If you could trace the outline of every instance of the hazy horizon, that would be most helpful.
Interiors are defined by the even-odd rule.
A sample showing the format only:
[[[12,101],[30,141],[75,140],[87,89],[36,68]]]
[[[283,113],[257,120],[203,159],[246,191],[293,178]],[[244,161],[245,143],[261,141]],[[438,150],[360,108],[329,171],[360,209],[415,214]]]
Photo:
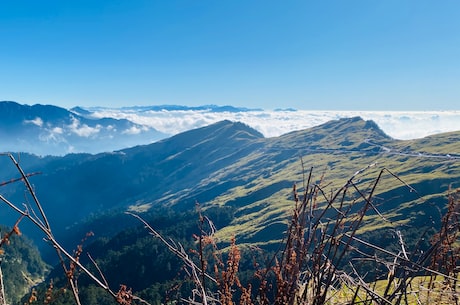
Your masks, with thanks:
[[[430,135],[453,131],[460,131],[460,111],[364,111],[302,110],[289,111],[283,110],[260,110],[236,112],[216,112],[204,110],[154,111],[137,111],[128,109],[88,107],[94,112],[92,116],[98,118],[108,117],[128,119],[136,123],[154,128],[162,132],[173,135],[188,130],[211,124],[224,119],[242,122],[261,132],[266,137],[275,137],[292,131],[310,128],[336,119],[359,116],[366,120],[373,120],[386,133],[393,138],[405,140],[420,138]]]

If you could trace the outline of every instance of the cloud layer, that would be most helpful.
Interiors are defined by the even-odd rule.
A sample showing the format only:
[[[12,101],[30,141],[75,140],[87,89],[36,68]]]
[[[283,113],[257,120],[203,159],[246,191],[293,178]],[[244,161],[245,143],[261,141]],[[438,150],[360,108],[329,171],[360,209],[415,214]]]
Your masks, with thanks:
[[[138,124],[154,128],[164,133],[172,135],[188,130],[208,125],[225,119],[242,122],[256,129],[267,137],[275,137],[296,130],[304,129],[319,125],[328,121],[341,118],[359,116],[367,120],[374,120],[384,132],[396,139],[410,139],[419,138],[438,133],[460,130],[460,111],[397,112],[393,111],[306,111],[302,110],[292,111],[252,111],[230,112],[213,112],[209,110],[181,110],[141,111],[121,109],[95,109],[92,116],[100,118],[107,117],[128,119]]]

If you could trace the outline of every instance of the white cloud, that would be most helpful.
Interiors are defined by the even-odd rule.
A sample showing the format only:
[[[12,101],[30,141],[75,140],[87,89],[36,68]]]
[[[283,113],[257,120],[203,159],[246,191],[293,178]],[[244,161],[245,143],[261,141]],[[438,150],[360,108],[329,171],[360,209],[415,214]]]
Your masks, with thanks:
[[[59,127],[55,127],[51,129],[51,132],[54,134],[63,134],[64,130],[63,132],[63,128]]]
[[[94,126],[96,127],[91,127],[85,124],[81,124],[79,120],[73,117],[72,120],[72,124],[68,125],[67,126],[71,132],[81,137],[89,137],[98,133],[99,133],[103,126],[99,125]]]
[[[61,127],[53,127],[55,128],[44,129],[39,135],[39,140],[43,142],[50,143],[61,143],[66,142],[66,141],[63,135],[64,131]]]
[[[136,112],[132,110],[110,109],[103,109],[94,113],[94,117],[107,117],[128,119],[138,124],[154,128],[164,133],[173,135],[181,132],[211,124],[225,119],[243,122],[259,131],[267,137],[275,137],[291,131],[309,128],[334,120],[341,118],[359,116],[367,120],[374,120],[382,130],[392,137],[398,139],[408,139],[419,138],[429,135],[444,132],[460,130],[460,111],[397,112],[393,111],[307,111],[303,110],[295,111],[259,111],[237,112],[186,111],[152,111]]]
[[[130,127],[130,128],[123,131],[122,134],[128,134],[133,135],[138,134],[142,132],[142,129],[138,127],[134,126]]]
[[[27,124],[31,124],[35,125],[39,127],[42,127],[43,125],[43,120],[39,117],[34,118],[36,119],[30,120],[25,120],[24,123]]]

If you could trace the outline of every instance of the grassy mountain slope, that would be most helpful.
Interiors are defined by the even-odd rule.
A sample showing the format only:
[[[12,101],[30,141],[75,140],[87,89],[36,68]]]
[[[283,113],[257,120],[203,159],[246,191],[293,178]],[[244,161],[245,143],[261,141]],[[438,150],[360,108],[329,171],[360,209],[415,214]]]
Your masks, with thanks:
[[[381,170],[388,169],[392,172],[384,171],[381,181],[377,184],[377,193],[381,201],[375,203],[382,212],[388,215],[388,222],[383,223],[378,216],[368,221],[377,220],[369,229],[381,228],[390,225],[392,221],[407,224],[425,222],[432,215],[435,219],[438,215],[437,207],[442,207],[445,203],[445,195],[451,182],[455,188],[459,186],[460,163],[458,159],[446,157],[460,151],[459,141],[455,141],[460,133],[454,133],[409,141],[399,141],[389,138],[372,122],[366,122],[358,118],[335,121],[307,130],[295,132],[273,139],[267,139],[264,149],[253,153],[232,167],[221,169],[221,173],[238,172],[238,168],[253,167],[256,162],[260,164],[257,174],[248,179],[250,183],[232,189],[212,200],[211,204],[231,205],[237,208],[235,220],[230,225],[222,230],[221,236],[226,237],[235,234],[241,238],[253,241],[265,241],[280,235],[284,227],[283,221],[292,209],[292,199],[290,186],[294,183],[302,184],[304,171],[308,171],[310,167],[314,167],[314,175],[318,181],[324,172],[325,190],[337,190],[357,171],[372,165],[369,169],[360,174],[360,185],[368,189]],[[412,191],[392,174],[410,184],[417,191]],[[428,155],[424,152],[429,152],[437,155]]]
[[[352,177],[358,188],[366,194],[370,192],[378,176],[382,173],[373,201],[376,211],[368,214],[360,232],[373,238],[389,239],[387,228],[405,228],[407,233],[439,219],[439,210],[445,206],[448,187],[460,187],[460,131],[409,141],[395,140],[384,134],[375,123],[356,118],[333,121],[310,129],[293,132],[276,138],[266,138],[244,124],[225,121],[177,135],[153,144],[102,154],[73,154],[62,157],[38,157],[22,153],[18,158],[26,172],[42,172],[30,179],[44,207],[55,233],[70,249],[75,247],[86,231],[91,230],[101,237],[110,235],[114,238],[102,238],[89,248],[92,254],[101,258],[100,262],[109,277],[116,284],[126,278],[137,289],[154,289],[142,278],[158,272],[158,264],[150,262],[150,256],[159,255],[157,243],[151,242],[143,229],[134,229],[134,233],[124,228],[137,224],[133,219],[121,213],[127,209],[141,213],[154,222],[153,226],[166,226],[168,237],[176,234],[185,239],[192,233],[195,220],[190,220],[196,201],[216,222],[219,240],[226,241],[235,234],[238,243],[273,244],[282,237],[288,217],[293,209],[292,187],[295,182],[302,191],[306,173],[313,167],[313,183],[321,184],[326,193],[339,189]],[[1,194],[16,202],[24,202],[24,190],[19,183],[10,183],[1,187]],[[18,176],[7,158],[0,158],[2,182]],[[127,260],[133,262],[130,270],[112,269]],[[160,265],[168,266],[172,262],[162,251]],[[159,220],[159,216],[173,215],[175,222],[169,219]],[[167,274],[177,274],[176,266],[170,266]],[[1,208],[2,219],[12,215]],[[385,218],[379,217],[378,212],[384,214]]]
[[[174,204],[170,197],[177,193],[186,193],[195,189],[199,181],[207,179],[212,173],[233,163],[259,147],[263,138],[260,133],[242,124],[224,121],[210,126],[190,131],[150,145],[139,146],[117,152],[93,155],[85,154],[71,154],[61,158],[57,157],[38,158],[31,155],[19,154],[18,159],[26,172],[38,172],[42,173],[31,178],[38,196],[43,203],[51,223],[58,237],[64,238],[74,230],[68,230],[74,224],[86,218],[111,209],[125,210],[130,205],[150,206],[155,205]],[[24,200],[24,189],[20,183],[6,185],[2,190],[13,201],[20,202]],[[8,158],[4,157],[0,159],[5,170],[0,178],[5,181],[18,176]],[[3,208],[2,215],[9,215]],[[195,203],[193,198],[191,204],[192,210]]]
[[[41,171],[42,174],[31,178],[58,236],[65,237],[75,230],[64,230],[86,218],[97,219],[97,214],[109,210],[132,210],[141,212],[153,207],[166,206],[179,210],[192,210],[198,201],[203,207],[214,206],[225,207],[234,211],[234,220],[219,232],[224,240],[234,234],[242,241],[265,241],[279,238],[285,227],[285,220],[292,207],[291,188],[294,183],[301,185],[306,171],[313,167],[316,181],[324,174],[323,184],[327,190],[334,190],[342,186],[348,178],[360,169],[373,165],[359,176],[361,186],[369,187],[383,169],[388,168],[391,172],[385,172],[376,190],[382,202],[375,202],[379,209],[388,214],[389,220],[407,224],[421,222],[434,213],[433,207],[444,203],[444,197],[451,183],[457,187],[460,173],[458,157],[460,150],[459,133],[442,134],[412,141],[400,141],[392,139],[383,133],[375,123],[356,118],[333,121],[310,129],[293,132],[276,138],[265,138],[259,133],[243,124],[224,121],[209,126],[186,132],[153,144],[135,147],[108,154],[88,155],[80,154],[38,159],[28,156],[22,162],[27,171]],[[10,186],[7,193],[17,200],[22,200],[23,191]],[[391,173],[413,186],[417,192],[412,192]],[[373,223],[373,228],[389,225],[380,221]],[[110,229],[106,226],[100,230]],[[116,230],[116,224],[111,229]]]

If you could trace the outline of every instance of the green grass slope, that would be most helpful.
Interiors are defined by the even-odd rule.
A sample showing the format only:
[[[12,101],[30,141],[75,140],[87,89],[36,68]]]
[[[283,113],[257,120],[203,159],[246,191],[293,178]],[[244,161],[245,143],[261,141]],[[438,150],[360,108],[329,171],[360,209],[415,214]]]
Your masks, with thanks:
[[[460,161],[458,157],[460,150],[459,133],[442,134],[422,139],[407,141],[400,141],[392,139],[383,133],[374,123],[357,118],[334,121],[311,129],[289,133],[277,138],[267,139],[264,147],[215,174],[216,179],[227,182],[237,176],[240,181],[246,179],[247,183],[232,188],[206,203],[212,205],[231,206],[236,209],[235,217],[231,224],[220,231],[220,235],[224,240],[235,234],[239,240],[264,243],[282,236],[286,218],[292,210],[293,206],[291,187],[295,183],[302,187],[304,176],[312,166],[317,183],[321,178],[323,187],[326,191],[333,191],[338,189],[359,170],[366,168],[356,179],[360,188],[369,191],[382,170],[383,174],[377,185],[375,203],[379,212],[386,215],[386,221],[377,215],[368,217],[369,224],[363,228],[370,230],[381,229],[388,226],[405,225],[416,226],[439,220],[439,210],[444,207],[449,187],[458,187],[460,182]],[[247,174],[240,174],[240,169],[244,169]]]
[[[130,210],[140,212],[151,208],[166,207],[182,211],[193,210],[197,201],[205,207],[224,207],[233,211],[234,218],[230,225],[219,229],[220,236],[225,240],[235,234],[241,241],[262,242],[278,239],[282,234],[286,219],[292,209],[291,189],[294,183],[302,186],[305,174],[313,166],[315,181],[322,179],[324,190],[331,191],[338,189],[357,171],[370,167],[355,178],[363,189],[368,190],[381,171],[386,169],[376,190],[379,199],[375,203],[381,212],[388,214],[389,222],[384,223],[376,217],[369,219],[369,228],[388,226],[392,222],[417,224],[436,216],[436,207],[442,206],[449,186],[457,187],[459,179],[460,132],[448,133],[410,141],[395,140],[386,135],[374,122],[355,117],[333,121],[313,128],[293,132],[274,138],[265,138],[258,132],[243,124],[225,121],[177,135],[150,145],[140,146],[108,154],[89,155],[85,154],[70,155],[60,158],[33,158],[29,155],[22,162],[28,172],[43,172],[31,178],[58,237],[65,238],[80,230],[70,229],[75,224],[91,217],[93,226],[97,225],[98,214],[105,212]],[[3,189],[18,202],[23,199],[24,191],[15,184]],[[91,229],[98,231],[117,229],[118,223],[113,226],[105,225]],[[402,181],[415,188],[412,192]]]

